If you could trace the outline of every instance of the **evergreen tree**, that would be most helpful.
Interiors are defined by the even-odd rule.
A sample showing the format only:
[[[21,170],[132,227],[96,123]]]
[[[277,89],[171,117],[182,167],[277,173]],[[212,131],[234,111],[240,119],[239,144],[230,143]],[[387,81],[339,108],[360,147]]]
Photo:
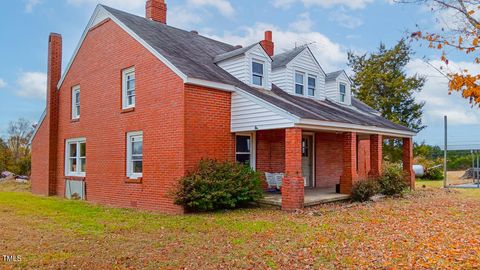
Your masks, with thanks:
[[[426,127],[422,122],[422,117],[424,102],[417,102],[414,96],[415,92],[420,92],[425,82],[425,78],[418,75],[411,76],[407,76],[405,69],[411,58],[412,52],[408,44],[402,39],[392,49],[387,49],[383,43],[379,46],[378,51],[370,54],[356,55],[350,51],[348,55],[349,65],[355,74],[352,78],[353,83],[352,90],[356,97],[374,109],[380,112],[383,117],[393,122],[407,127],[418,132]],[[395,161],[401,159],[401,151],[396,149],[398,144],[394,140],[390,140],[385,146],[385,155],[388,160]]]

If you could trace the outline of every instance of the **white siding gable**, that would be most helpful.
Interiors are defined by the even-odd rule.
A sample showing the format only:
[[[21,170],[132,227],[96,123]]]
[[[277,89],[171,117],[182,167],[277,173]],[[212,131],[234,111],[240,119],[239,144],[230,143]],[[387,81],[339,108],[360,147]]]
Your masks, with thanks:
[[[350,80],[345,73],[344,71],[343,73],[336,78],[336,80],[333,80],[326,83],[326,94],[327,98],[336,102],[340,102],[340,83],[345,84],[346,88],[346,96],[345,103],[342,104],[351,105],[351,84]]]
[[[260,103],[258,99],[249,97],[248,94],[237,92],[232,93],[231,118],[231,131],[236,132],[271,129],[280,128],[293,127],[294,123],[295,117],[272,107],[269,105]]]
[[[272,79],[271,76],[271,59],[266,53],[259,43],[253,47],[242,55],[229,59],[224,60],[216,64],[228,72],[241,81],[253,87],[260,87],[252,84],[252,61],[257,61],[263,63],[264,67],[264,85],[262,88],[266,89],[271,90]]]
[[[317,62],[315,58],[309,49],[305,48],[301,53],[297,55],[294,59],[287,64],[285,68],[281,68],[277,69],[272,72],[272,80],[274,84],[275,84],[283,90],[291,94],[295,94],[295,73],[300,72],[305,74],[305,81],[308,75],[312,75],[316,77],[316,87],[315,94],[314,98],[319,99],[325,99],[326,96],[325,91],[325,74]],[[305,82],[304,96],[309,97],[307,94],[307,86]]]

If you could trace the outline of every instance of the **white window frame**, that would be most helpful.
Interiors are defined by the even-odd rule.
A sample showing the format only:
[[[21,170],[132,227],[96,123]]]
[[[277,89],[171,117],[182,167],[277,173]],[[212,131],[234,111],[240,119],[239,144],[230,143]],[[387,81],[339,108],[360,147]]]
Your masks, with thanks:
[[[72,96],[71,109],[72,113],[71,115],[72,119],[79,119],[80,117],[80,86],[78,85],[73,87],[72,88],[72,92],[71,90]],[[76,94],[78,91],[78,100],[76,100]]]
[[[143,167],[144,169],[143,162],[143,132],[141,131],[136,131],[132,132],[128,132],[126,137],[127,153],[126,163],[127,161],[126,168],[126,174],[128,178],[133,179],[137,179],[142,177],[143,175]],[[132,149],[132,145],[131,143],[133,138],[139,138],[137,137],[141,137],[142,141],[142,173],[134,173],[133,170]]]
[[[65,175],[68,176],[85,177],[86,175],[86,168],[84,172],[81,172],[80,160],[84,158],[86,162],[86,154],[84,157],[80,156],[80,144],[84,143],[86,148],[86,138],[74,138],[70,139],[67,139],[65,145]],[[71,161],[70,152],[70,145],[73,145],[71,144],[76,144],[76,158],[75,156],[77,167],[75,171],[70,171],[70,159]]]
[[[347,85],[345,83],[341,83],[340,81],[339,86],[339,102],[342,103],[347,103]],[[342,96],[341,87],[343,84],[345,91],[344,95],[344,99],[342,102]]]
[[[122,70],[122,109],[125,109],[134,108],[136,103],[136,80],[135,67],[132,67]],[[132,72],[135,82],[135,86],[132,91],[135,91],[134,100],[133,104],[128,104],[128,92],[127,85],[128,76],[132,74]]]
[[[310,97],[315,97],[317,90],[317,76],[310,74],[308,74],[307,77],[306,81],[307,83],[306,82],[307,88],[306,95]],[[315,80],[315,84],[313,90],[313,95],[310,95],[309,92],[310,89],[309,80],[311,78]]]
[[[237,154],[250,154],[250,166],[254,171],[256,168],[256,132],[246,133],[242,132],[244,133],[235,133],[235,162]],[[246,136],[250,137],[251,144],[250,147],[250,152],[237,152],[237,148],[236,139],[237,136]]]
[[[294,92],[296,95],[305,96],[305,83],[306,73],[301,71],[296,70],[294,74]],[[297,75],[301,75],[302,77],[302,84],[298,83],[297,80]],[[297,85],[301,85],[302,87],[302,93],[297,93]]]
[[[251,72],[251,84],[256,87],[265,87],[265,62],[260,60],[252,59],[251,64],[251,68],[250,66]],[[254,73],[253,70],[253,65],[254,63],[261,64],[262,66],[262,73],[264,74]],[[254,83],[254,76],[261,76],[261,85],[258,85]]]

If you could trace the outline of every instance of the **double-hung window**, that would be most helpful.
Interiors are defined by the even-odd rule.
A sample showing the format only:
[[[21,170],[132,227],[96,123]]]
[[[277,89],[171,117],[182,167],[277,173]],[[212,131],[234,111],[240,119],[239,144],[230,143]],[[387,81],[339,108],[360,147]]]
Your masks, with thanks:
[[[131,132],[127,133],[127,177],[134,179],[142,177],[143,169],[143,132],[139,131],[135,132]]]
[[[304,74],[299,72],[296,72],[295,75],[295,93],[301,95],[305,94],[304,93]]]
[[[259,86],[263,86],[264,74],[264,64],[260,62],[256,61],[252,61],[252,84],[255,85]]]
[[[308,95],[311,96],[315,96],[316,84],[316,77],[309,75],[308,78]]]
[[[237,134],[236,137],[236,160],[237,162],[250,165],[253,168],[255,168],[255,153],[254,134]]]
[[[122,71],[122,108],[125,109],[135,107],[135,71],[134,67],[130,68],[129,68]]]
[[[65,168],[66,176],[72,176],[85,177],[86,167],[86,138],[78,138],[76,139],[68,139],[66,142],[66,151]]]
[[[80,117],[80,86],[76,86],[72,88],[72,119],[79,119]]]
[[[339,94],[340,94],[339,98],[340,102],[345,103],[346,101],[346,85],[342,83],[340,83],[339,88]]]

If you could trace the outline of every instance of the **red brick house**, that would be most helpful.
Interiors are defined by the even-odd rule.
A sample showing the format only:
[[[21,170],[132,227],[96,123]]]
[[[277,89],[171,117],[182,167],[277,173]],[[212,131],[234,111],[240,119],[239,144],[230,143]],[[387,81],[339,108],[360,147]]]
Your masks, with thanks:
[[[344,71],[325,73],[307,45],[276,55],[271,31],[266,31],[264,40],[246,47],[232,46],[200,35],[194,31],[184,31],[166,24],[166,5],[163,0],[147,0],[146,19],[99,4],[88,24],[70,62],[62,74],[62,37],[52,33],[49,38],[47,106],[32,140],[32,191],[37,194],[65,196],[72,180],[83,184],[85,200],[122,207],[135,207],[179,214],[184,210],[173,203],[170,192],[180,178],[195,167],[200,159],[205,157],[246,162],[260,172],[283,172],[282,207],[287,210],[303,207],[305,189],[329,187],[339,184],[341,193],[350,194],[353,182],[381,172],[382,138],[390,137],[403,138],[404,168],[409,176],[407,180],[413,187],[412,158],[412,131],[389,121],[351,95],[349,78]]]

